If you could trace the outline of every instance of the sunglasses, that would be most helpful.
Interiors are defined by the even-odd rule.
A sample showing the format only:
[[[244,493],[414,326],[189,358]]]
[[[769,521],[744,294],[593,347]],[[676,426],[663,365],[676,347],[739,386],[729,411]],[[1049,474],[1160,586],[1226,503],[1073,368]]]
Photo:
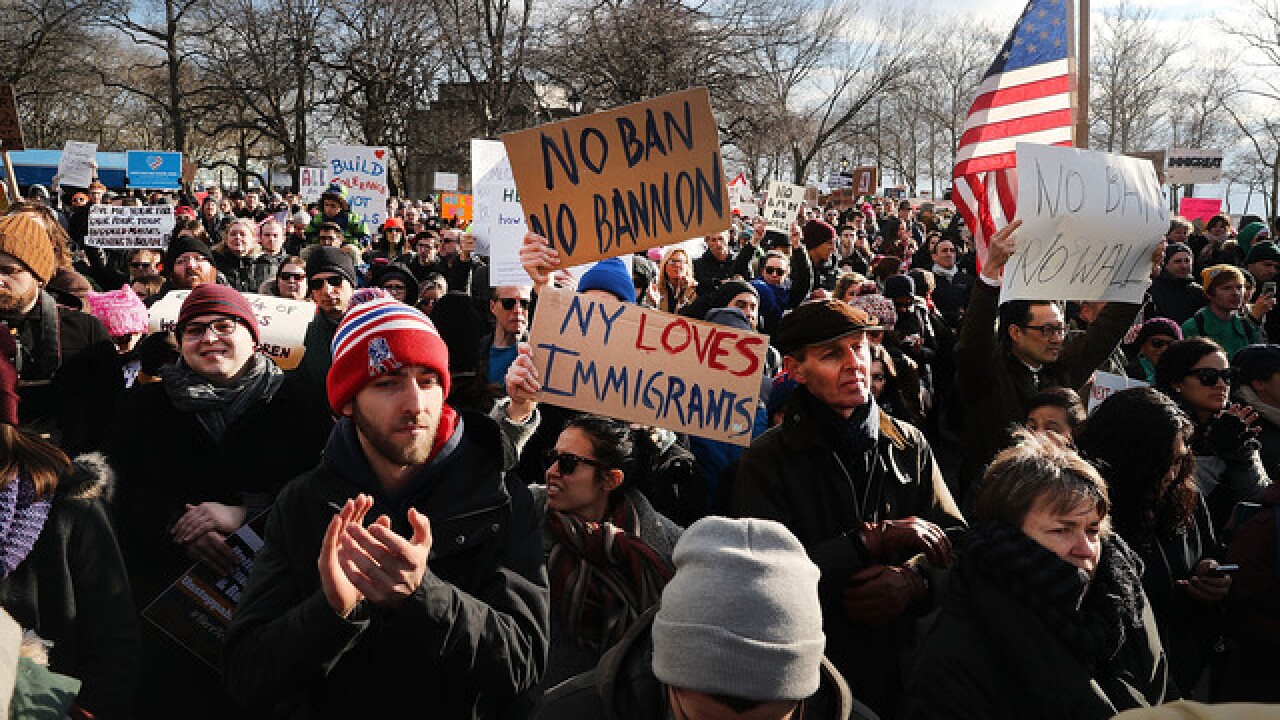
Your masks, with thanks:
[[[1173,341],[1169,339],[1161,338],[1154,338],[1149,341],[1152,348],[1155,349],[1163,349],[1169,346]]]
[[[512,311],[515,307],[518,302],[521,308],[527,310],[530,304],[530,300],[521,298],[503,298],[499,300],[499,302],[502,308],[507,311]]]
[[[786,269],[779,267],[766,267],[762,270],[764,274],[781,276],[786,274]]]
[[[292,282],[298,282],[306,279],[305,273],[299,272],[280,272],[277,278]]]
[[[881,373],[873,373],[871,376],[871,380],[875,382],[883,382],[886,378],[885,374]]]
[[[1205,387],[1211,387],[1216,385],[1220,381],[1226,384],[1230,385],[1234,374],[1233,370],[1229,368],[1224,369],[1204,368],[1199,368],[1188,373],[1188,376],[1194,376],[1201,385]]]
[[[150,262],[152,263],[144,262],[129,262],[129,266],[134,269],[144,269],[153,267],[158,263]]]
[[[336,288],[340,288],[344,279],[340,276],[326,276],[322,277],[313,277],[308,280],[308,288],[311,290],[317,290],[322,288],[326,285]]]
[[[605,464],[597,460],[580,456],[572,453],[558,451],[550,448],[545,454],[546,465],[549,470],[552,465],[558,465],[562,474],[573,474],[580,463],[601,469],[606,469]]]

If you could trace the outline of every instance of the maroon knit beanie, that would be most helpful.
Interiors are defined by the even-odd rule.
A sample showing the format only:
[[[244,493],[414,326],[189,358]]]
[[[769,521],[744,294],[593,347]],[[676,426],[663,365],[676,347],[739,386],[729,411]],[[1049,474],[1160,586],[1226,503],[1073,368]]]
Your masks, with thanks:
[[[836,236],[835,228],[824,221],[815,219],[808,222],[804,225],[802,232],[803,242],[807,250],[811,250],[829,242],[833,242]]]

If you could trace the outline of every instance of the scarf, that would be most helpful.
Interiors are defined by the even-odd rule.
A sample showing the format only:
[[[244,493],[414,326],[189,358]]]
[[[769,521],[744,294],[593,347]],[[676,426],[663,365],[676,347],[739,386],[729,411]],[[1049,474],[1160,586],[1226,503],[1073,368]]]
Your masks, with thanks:
[[[221,443],[227,428],[258,402],[269,403],[283,383],[283,372],[270,360],[256,352],[250,359],[246,372],[234,385],[227,387],[216,386],[192,370],[181,360],[174,366],[163,369],[161,375],[165,392],[178,410],[194,414],[201,426],[216,443]]]
[[[1280,426],[1280,407],[1272,405],[1263,400],[1249,384],[1241,384],[1237,392],[1239,399],[1251,406],[1254,410],[1266,420],[1275,425]]]
[[[935,263],[930,270],[936,275],[943,275],[950,279],[953,279],[960,269],[958,264],[949,269],[941,267]]]
[[[865,403],[857,407],[848,418],[844,418],[825,403],[814,396],[803,386],[799,386],[793,396],[822,431],[828,442],[840,452],[856,459],[876,447],[879,436],[879,410],[874,399],[869,397]]]
[[[1141,562],[1133,551],[1114,533],[1103,538],[1100,560],[1092,582],[1084,571],[1065,561],[1020,530],[995,521],[970,532],[966,539],[965,562],[979,568],[995,578],[997,583],[1037,614],[1046,626],[1092,673],[1109,663],[1122,646],[1129,630],[1140,627],[1144,599],[1140,592]]]
[[[48,515],[51,505],[50,499],[37,498],[33,481],[25,473],[20,473],[0,490],[0,577],[8,577],[29,554],[38,538]]]
[[[624,494],[611,516],[599,523],[583,521],[569,514],[548,509],[546,521],[555,541],[547,560],[553,608],[562,616],[570,633],[581,645],[601,652],[616,643],[639,616],[659,601],[663,589],[674,573],[671,563],[639,538],[640,522],[634,506]]]

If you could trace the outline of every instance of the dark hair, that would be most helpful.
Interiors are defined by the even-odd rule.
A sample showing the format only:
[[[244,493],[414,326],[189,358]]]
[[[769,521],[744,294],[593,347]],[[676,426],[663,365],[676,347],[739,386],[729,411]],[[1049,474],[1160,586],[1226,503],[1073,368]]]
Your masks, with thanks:
[[[1175,438],[1182,436],[1189,454],[1193,431],[1192,422],[1173,400],[1154,388],[1135,388],[1114,393],[1098,406],[1077,435],[1076,441],[1081,453],[1096,462],[1109,487],[1117,531],[1132,542],[1153,540],[1155,535],[1190,527],[1197,501],[1194,480],[1194,460],[1190,454],[1177,470],[1177,478],[1166,488],[1162,488],[1165,475],[1174,461],[1172,449]]]
[[[56,489],[60,477],[71,472],[71,463],[65,453],[53,443],[33,435],[28,434],[6,423],[0,423],[0,487],[7,485],[20,471],[29,476],[33,482],[37,497],[51,496]]]
[[[1027,416],[1036,409],[1042,407],[1054,407],[1062,409],[1067,414],[1068,424],[1073,433],[1087,418],[1086,410],[1078,393],[1070,388],[1062,387],[1054,387],[1041,390],[1031,400],[1027,409]]]
[[[999,337],[1002,344],[1007,347],[1011,341],[1008,328],[1015,325],[1024,326],[1032,319],[1032,307],[1039,306],[1052,306],[1058,304],[1052,301],[1044,300],[1010,300],[999,306]]]
[[[932,271],[920,268],[913,268],[908,273],[914,283],[915,293],[916,297],[925,298],[936,289],[936,279]]]
[[[186,217],[176,220],[172,233],[172,238],[178,238],[183,232],[188,232],[196,239],[206,244],[209,244],[209,236],[204,226],[199,219]]]
[[[299,256],[293,255],[289,255],[282,260],[277,267],[276,276],[278,277],[281,270],[287,265],[297,265],[305,268],[305,262]]]
[[[1104,533],[1110,503],[1106,484],[1095,467],[1064,445],[1050,437],[1019,431],[1013,436],[1018,444],[999,453],[985,471],[969,517],[973,526],[994,521],[1020,529],[1026,516],[1037,503],[1046,503],[1052,512],[1067,513],[1084,501],[1092,501],[1103,522]]]
[[[1225,353],[1223,347],[1215,341],[1209,338],[1198,336],[1174,342],[1168,346],[1157,362],[1155,370],[1155,384],[1158,389],[1168,394],[1174,393],[1174,384],[1189,375],[1194,367],[1202,358],[1215,353]]]
[[[343,236],[344,232],[341,226],[334,222],[327,221],[320,224],[317,229],[317,235],[321,232],[328,231],[337,232],[339,236]]]
[[[1219,213],[1214,215],[1207,220],[1205,224],[1206,230],[1216,224],[1221,224],[1229,228],[1230,226],[1230,220],[1227,215]]]
[[[593,455],[609,469],[623,469],[633,452],[633,443],[629,424],[618,420],[597,415],[583,414],[570,419],[564,427],[578,429],[587,435],[592,445]]]

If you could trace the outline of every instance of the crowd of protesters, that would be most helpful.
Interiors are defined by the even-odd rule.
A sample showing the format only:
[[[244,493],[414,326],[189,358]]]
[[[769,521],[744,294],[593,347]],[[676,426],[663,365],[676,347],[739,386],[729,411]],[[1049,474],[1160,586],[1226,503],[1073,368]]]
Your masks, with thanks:
[[[118,196],[96,182],[84,192],[33,187],[0,220],[0,465],[0,701],[73,718],[247,717],[650,718],[1101,718],[1215,710],[1189,703],[1280,702],[1280,498],[1269,477],[1280,470],[1280,344],[1276,291],[1280,254],[1262,218],[1174,220],[1153,257],[1152,285],[1143,303],[999,301],[1002,271],[1016,247],[1017,220],[993,237],[981,263],[962,220],[944,207],[879,198],[802,208],[788,232],[769,230],[763,218],[734,216],[731,230],[569,273],[545,239],[527,234],[518,252],[528,283],[494,286],[474,236],[430,202],[393,198],[380,228],[365,224],[336,184],[314,201],[259,190]],[[528,334],[540,295],[553,286],[769,336],[753,438],[748,448],[543,404]],[[211,578],[233,578],[252,564],[210,658],[148,610],[194,566]],[[102,250],[84,243],[95,204],[172,204],[175,230],[165,249]],[[253,294],[313,304],[300,364],[285,371],[265,354]],[[153,332],[147,309],[172,291],[185,291],[173,329]],[[1136,381],[1085,412],[1099,370]]]

